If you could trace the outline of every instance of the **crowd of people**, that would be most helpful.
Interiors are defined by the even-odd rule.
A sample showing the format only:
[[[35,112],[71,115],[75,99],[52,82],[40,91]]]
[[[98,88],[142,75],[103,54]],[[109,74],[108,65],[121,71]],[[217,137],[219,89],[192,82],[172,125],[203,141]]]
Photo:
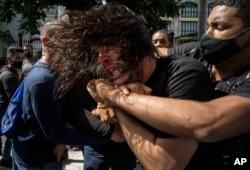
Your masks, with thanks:
[[[63,164],[67,158],[67,145],[78,146],[84,150],[84,170],[153,170],[157,169],[180,170],[192,170],[196,169],[209,170],[213,169],[228,170],[245,170],[250,168],[250,135],[249,131],[250,89],[250,60],[249,56],[250,50],[250,0],[217,0],[207,20],[208,27],[206,32],[201,38],[199,42],[193,42],[175,46],[167,32],[163,30],[156,30],[151,37],[145,19],[124,5],[108,3],[104,5],[95,6],[86,11],[67,11],[57,19],[45,23],[41,29],[40,36],[42,44],[42,54],[39,60],[34,59],[32,45],[28,44],[22,48],[16,47],[10,47],[7,51],[7,60],[2,62],[0,78],[0,116],[4,114],[10,99],[21,81],[25,82],[24,86],[22,123],[16,136],[7,139],[3,150],[1,164],[7,164],[14,170],[58,170],[62,170]],[[244,157],[245,163],[238,162]]]

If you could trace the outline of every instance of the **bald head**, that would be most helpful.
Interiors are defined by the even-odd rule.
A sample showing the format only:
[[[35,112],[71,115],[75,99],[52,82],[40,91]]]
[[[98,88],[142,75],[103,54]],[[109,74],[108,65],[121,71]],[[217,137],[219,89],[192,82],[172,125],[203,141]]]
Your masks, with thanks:
[[[55,33],[56,32],[61,28],[62,28],[62,24],[59,20],[55,19],[55,20],[50,21],[44,24],[41,29],[40,34],[41,37],[45,36],[48,37],[53,37],[53,36]]]

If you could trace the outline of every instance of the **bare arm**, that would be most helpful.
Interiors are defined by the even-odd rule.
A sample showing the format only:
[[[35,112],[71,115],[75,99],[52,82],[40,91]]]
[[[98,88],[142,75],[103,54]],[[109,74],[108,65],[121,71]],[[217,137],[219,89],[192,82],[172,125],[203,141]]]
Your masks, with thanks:
[[[168,138],[158,138],[150,131],[145,128],[141,124],[137,119],[126,113],[120,109],[116,108],[115,111],[120,123],[123,132],[127,142],[132,150],[143,165],[145,169],[152,170],[150,169],[165,170],[183,170],[186,166],[197,148],[198,144],[196,141],[182,138],[178,137]]]
[[[237,96],[229,96],[203,103],[189,100],[185,100],[162,98],[153,96],[149,96],[132,93],[129,96],[116,98],[106,98],[113,102],[112,103],[154,127],[163,131],[185,137],[191,137],[201,141],[208,142],[216,141],[220,140],[243,133],[250,130],[249,120],[250,116],[249,112],[250,108],[250,99]]]
[[[197,148],[198,144],[196,141],[182,138],[178,137],[166,138],[159,138],[155,136],[153,132],[145,127],[145,125],[141,124],[142,122],[118,108],[115,108],[115,112],[119,121],[121,127],[125,137],[130,147],[137,157],[141,162],[146,169],[157,169],[180,170],[184,169],[194,153]],[[151,90],[145,86],[137,86],[136,84],[132,85],[130,83],[130,87],[134,90],[140,93],[150,94]],[[100,88],[92,84],[92,87],[88,87],[90,92],[99,102],[103,101],[104,102],[96,92],[98,90],[94,87]],[[110,86],[111,89],[105,89],[107,92],[114,87],[107,82]],[[105,80],[99,80],[105,82]],[[108,103],[105,104],[108,106]],[[95,81],[91,82],[94,83]]]
[[[218,141],[250,130],[249,120],[250,118],[250,99],[237,96],[229,96],[223,97],[207,102],[199,102],[188,100],[173,99],[144,95],[130,92],[128,93],[123,93],[122,87],[115,89],[101,81],[96,82],[99,95],[112,105],[119,107],[132,115],[133,115],[150,125],[160,130],[180,136],[194,138],[198,140],[207,142]]]

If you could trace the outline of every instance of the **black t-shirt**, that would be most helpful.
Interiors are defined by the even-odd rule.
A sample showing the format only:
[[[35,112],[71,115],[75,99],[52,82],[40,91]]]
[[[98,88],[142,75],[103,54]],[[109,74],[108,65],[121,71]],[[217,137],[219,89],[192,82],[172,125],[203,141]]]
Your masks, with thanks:
[[[249,162],[250,158],[250,131],[219,142],[209,143],[204,143],[200,142],[199,148],[186,169],[190,169],[191,170],[196,169],[209,170],[213,169],[226,170],[250,170],[250,164]],[[216,98],[228,95],[235,95],[250,98],[250,67],[247,68],[235,75],[221,81],[213,82],[214,98]],[[205,61],[201,55],[196,55],[196,59],[200,61],[207,69],[211,75],[211,70],[212,66]],[[248,160],[244,164],[240,165],[241,158]]]
[[[213,87],[211,83],[209,74],[206,68],[203,64],[196,60],[192,58],[178,57],[171,57],[167,58],[161,58],[157,60],[157,64],[156,68],[154,72],[150,78],[146,83],[147,86],[151,87],[153,91],[153,95],[165,97],[177,98],[186,99],[192,99],[200,101],[205,101],[210,100],[213,96]],[[190,163],[187,167],[187,169],[194,170],[203,170],[203,166],[200,166],[200,162],[208,163],[208,157],[204,156],[200,157],[203,153],[206,153],[209,148],[205,145],[199,145],[199,149],[196,151],[195,155]],[[151,129],[157,137],[163,138],[170,137],[175,137],[173,136],[156,130],[151,127]]]
[[[164,97],[176,98],[185,99],[192,99],[202,101],[206,101],[212,98],[213,94],[212,87],[207,69],[198,61],[192,58],[179,57],[175,56],[176,57],[161,58],[157,59],[157,65],[152,75],[145,84],[152,89],[152,95]],[[173,137],[173,135],[162,132],[153,128],[147,124],[143,123],[145,127],[147,127],[157,135],[155,136],[164,138],[169,137]]]
[[[204,165],[202,168],[205,170],[217,169],[224,170],[250,170],[250,163],[247,161],[250,160],[250,132],[241,134],[225,140],[219,142],[209,143],[200,143],[199,148],[196,153],[189,165],[191,166],[190,170],[198,167],[197,162]],[[228,95],[236,95],[249,98],[250,96],[250,69],[247,69],[242,72],[236,75],[225,80],[213,83],[215,92],[215,98]],[[238,161],[236,160],[241,160],[241,158],[246,158],[247,162],[240,166]]]
[[[229,170],[250,170],[250,162],[249,164],[250,156],[250,133],[245,133],[219,142],[209,143],[204,143],[200,142],[199,147],[186,169],[195,170]],[[214,94],[214,98],[229,95],[235,95],[250,98],[250,66],[241,72],[227,79],[217,82],[213,82]],[[168,53],[172,55],[179,55],[184,53],[189,49],[196,48],[195,53],[189,56],[200,61],[207,69],[210,73],[212,66],[207,63],[201,55],[199,49],[199,42],[195,43],[187,43],[168,50]],[[241,158],[245,159],[246,157],[247,162],[240,166],[238,161],[241,161]]]
[[[81,86],[76,86],[65,95],[61,101],[62,109],[63,114],[67,122],[80,132],[91,136],[100,137],[109,140],[112,134],[114,127],[115,126],[101,121],[98,117],[94,116],[90,111],[95,108],[96,108],[96,104],[95,100],[91,97],[86,88],[84,85],[79,85]]]
[[[163,58],[157,59],[157,65],[155,71],[149,79],[145,84],[150,87],[153,91],[153,95],[165,97],[177,98],[186,99],[192,99],[201,101],[205,101],[211,99],[212,95],[212,88],[210,80],[209,75],[206,68],[198,61],[194,59],[190,58],[180,57],[171,57],[167,58]]]

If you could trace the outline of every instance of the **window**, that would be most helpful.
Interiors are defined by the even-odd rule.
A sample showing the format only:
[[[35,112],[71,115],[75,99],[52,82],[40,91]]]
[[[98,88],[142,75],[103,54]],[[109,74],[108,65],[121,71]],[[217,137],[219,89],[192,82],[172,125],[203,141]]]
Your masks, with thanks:
[[[208,17],[214,5],[214,3],[209,3],[207,6],[207,15]]]
[[[196,33],[198,32],[197,27],[197,22],[195,21],[182,21],[181,24],[181,35],[184,35]]]
[[[186,2],[182,4],[183,6],[182,10],[181,11],[181,15],[182,17],[191,18],[197,18],[198,16],[198,5],[194,3],[190,2]]]

